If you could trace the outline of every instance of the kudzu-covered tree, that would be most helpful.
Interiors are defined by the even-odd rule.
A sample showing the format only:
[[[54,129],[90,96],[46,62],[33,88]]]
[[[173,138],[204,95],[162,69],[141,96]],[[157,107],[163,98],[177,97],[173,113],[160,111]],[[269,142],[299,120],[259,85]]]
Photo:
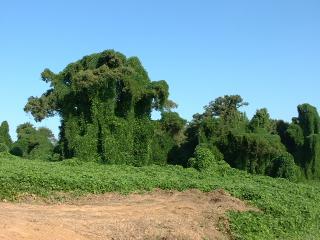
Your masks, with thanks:
[[[0,126],[0,143],[4,144],[5,145],[9,148],[11,148],[12,142],[12,140],[9,133],[9,125],[7,121],[3,121]]]
[[[286,148],[282,143],[280,137],[276,134],[277,122],[271,119],[266,108],[258,110],[250,122],[244,113],[240,112],[240,107],[248,105],[239,95],[226,96],[217,98],[204,107],[204,113],[200,114],[195,114],[193,119],[186,129],[186,141],[178,150],[176,155],[175,161],[185,166],[191,163],[195,163],[196,150],[199,146],[203,146],[211,151],[212,154],[222,161],[223,159],[233,167],[244,170],[252,173],[269,175],[275,177],[284,177],[292,179],[296,179],[297,169],[291,155],[286,152]]]
[[[261,108],[263,109],[258,109],[255,114],[251,120],[249,124],[249,127],[252,132],[259,133],[272,133],[275,127],[275,126],[274,122],[270,119],[270,116],[267,109],[265,108]]]
[[[158,163],[163,165],[170,161],[170,156],[175,148],[179,147],[183,143],[185,139],[184,131],[185,127],[187,121],[180,117],[178,113],[169,111],[164,111],[161,115],[161,119],[155,122],[155,126],[154,135],[152,143],[152,158],[154,162]],[[174,158],[176,156],[171,156]]]
[[[320,179],[320,120],[319,115],[316,108],[308,104],[302,104],[297,107],[298,113],[298,117],[292,119],[292,123],[282,128],[280,136],[287,149],[294,157],[295,163],[300,166],[303,171],[304,175],[307,179]]]
[[[249,133],[239,134],[230,132],[228,136],[227,141],[224,141],[220,146],[227,162],[233,167],[240,169],[245,170],[251,173],[269,175],[270,168],[274,168],[274,160],[280,156],[286,154],[286,150],[281,141],[279,135],[265,134]],[[273,176],[276,177],[282,177],[280,176]]]
[[[244,113],[238,110],[242,107],[248,105],[248,103],[244,101],[240,95],[224,95],[226,96],[216,98],[215,100],[210,102],[209,104],[204,107],[205,112],[203,113],[203,117],[209,119],[217,119],[220,123],[218,124],[221,132],[219,133],[223,134],[229,131],[229,129],[239,129],[244,128],[247,123],[247,119]]]
[[[13,143],[11,150],[11,154],[25,158],[31,159],[52,160],[53,156],[54,146],[54,136],[51,131],[47,128],[42,127],[37,129],[30,123],[25,123],[17,126],[17,141]]]
[[[156,110],[160,111],[173,105],[168,99],[168,84],[164,81],[151,81],[142,65],[137,57],[128,58],[120,53],[112,50],[108,50],[103,52],[86,56],[80,60],[70,64],[62,71],[56,74],[46,68],[42,74],[42,80],[50,84],[50,88],[40,97],[30,97],[25,109],[26,112],[31,112],[37,122],[43,119],[58,114],[61,118],[59,149],[64,158],[77,157],[84,160],[100,160],[108,163],[142,165],[152,163],[152,144],[154,133],[154,123],[151,119],[151,111]]]
[[[316,108],[315,107],[310,105],[311,104],[303,104],[298,106],[298,111],[299,115],[297,121],[299,122],[298,123],[302,129],[305,137],[313,134],[319,134],[320,130],[320,118]]]
[[[188,166],[188,162],[190,158],[195,155],[194,152],[196,148],[199,144],[204,145],[208,148],[215,154],[218,156],[220,152],[218,148],[219,143],[226,139],[227,136],[230,131],[245,133],[248,124],[248,120],[245,114],[239,111],[240,108],[249,104],[243,100],[241,96],[237,95],[225,95],[214,100],[204,107],[204,112],[200,114],[195,114],[192,121],[188,125],[185,131],[186,139],[183,144],[182,144],[171,152],[171,156],[169,156],[170,162],[174,164],[180,164],[184,166]]]

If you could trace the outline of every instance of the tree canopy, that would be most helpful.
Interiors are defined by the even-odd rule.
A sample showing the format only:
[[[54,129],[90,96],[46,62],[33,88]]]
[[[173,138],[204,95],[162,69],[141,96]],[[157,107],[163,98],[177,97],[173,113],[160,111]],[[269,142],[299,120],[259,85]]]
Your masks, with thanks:
[[[61,118],[60,139],[59,143],[61,154],[65,157],[77,157],[88,160],[97,159],[111,163],[125,163],[139,165],[151,163],[151,146],[154,130],[151,114],[152,110],[161,110],[175,106],[172,102],[168,100],[169,90],[166,81],[152,81],[136,56],[128,58],[120,53],[112,50],[108,50],[103,52],[87,56],[76,62],[70,64],[61,72],[56,74],[46,68],[42,74],[42,80],[50,84],[50,88],[40,97],[30,97],[25,109],[26,112],[31,112],[36,121],[58,114]]]

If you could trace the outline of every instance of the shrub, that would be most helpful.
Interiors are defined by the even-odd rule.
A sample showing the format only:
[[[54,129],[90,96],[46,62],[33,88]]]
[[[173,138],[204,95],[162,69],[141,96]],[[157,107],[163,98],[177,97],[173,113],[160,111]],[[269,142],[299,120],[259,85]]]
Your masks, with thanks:
[[[272,164],[273,159],[279,156],[283,153],[285,153],[285,148],[280,141],[280,137],[276,135],[266,134],[247,133],[243,134],[236,134],[230,133],[227,138],[227,141],[221,143],[221,148],[223,153],[226,160],[232,167],[247,171],[251,173],[258,174],[267,174],[267,170],[269,169]]]
[[[290,180],[291,181],[297,181],[298,179],[298,174],[299,170],[294,161],[293,156],[287,153],[282,155],[281,155],[273,160],[273,165],[272,163],[271,171],[269,175],[273,177],[285,178]]]
[[[8,146],[3,143],[0,143],[0,153],[7,152],[5,153],[9,152],[9,150]]]
[[[221,153],[216,147],[211,150],[205,145],[198,145],[195,150],[194,155],[193,157],[189,159],[188,164],[189,162],[189,166],[201,171],[203,170],[210,169],[216,169],[220,166],[225,166],[228,164],[227,163],[223,161],[223,157]]]

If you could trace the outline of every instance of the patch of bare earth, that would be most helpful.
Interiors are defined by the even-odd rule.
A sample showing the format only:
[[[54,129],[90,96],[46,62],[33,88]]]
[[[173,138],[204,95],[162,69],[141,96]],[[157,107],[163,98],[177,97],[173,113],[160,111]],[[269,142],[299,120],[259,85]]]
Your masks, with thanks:
[[[31,201],[20,203],[0,203],[0,240],[74,240],[137,239],[230,239],[228,224],[225,212],[230,210],[239,211],[253,210],[243,202],[231,196],[223,190],[208,193],[204,193],[197,190],[190,190],[183,192],[158,190],[152,193],[140,194],[133,194],[126,196],[115,194],[94,195],[62,203],[47,204]]]

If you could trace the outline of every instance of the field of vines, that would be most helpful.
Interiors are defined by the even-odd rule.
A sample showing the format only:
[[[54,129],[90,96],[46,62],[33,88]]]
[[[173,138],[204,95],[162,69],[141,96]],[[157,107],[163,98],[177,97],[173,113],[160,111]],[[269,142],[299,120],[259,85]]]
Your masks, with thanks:
[[[199,171],[192,168],[184,168],[180,166],[152,166],[136,167],[121,165],[103,165],[96,163],[84,163],[75,159],[68,160],[61,162],[50,162],[22,159],[6,154],[0,154],[0,199],[8,201],[17,201],[21,195],[31,194],[47,198],[54,196],[58,192],[63,192],[77,196],[92,193],[97,194],[109,192],[119,192],[125,194],[132,192],[141,192],[150,191],[157,188],[164,189],[175,189],[181,191],[187,189],[199,189],[203,191],[212,191],[216,189],[224,189],[233,195],[259,208],[260,212],[229,213],[232,233],[235,239],[320,239],[320,188],[317,184],[299,183],[293,183],[284,179],[276,179],[264,176],[252,175],[242,171],[224,167]]]

